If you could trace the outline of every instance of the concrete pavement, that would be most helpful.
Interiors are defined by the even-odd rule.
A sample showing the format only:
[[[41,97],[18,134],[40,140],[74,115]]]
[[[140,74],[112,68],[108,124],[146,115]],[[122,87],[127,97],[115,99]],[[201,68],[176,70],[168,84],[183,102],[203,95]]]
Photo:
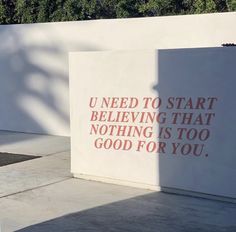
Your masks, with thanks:
[[[47,136],[33,135],[33,140],[30,135],[20,134],[16,134],[12,137],[9,133],[7,140],[5,137],[0,144],[0,151],[5,152],[6,147],[10,151],[21,151],[27,154],[26,152],[37,155],[41,154],[42,158],[27,161],[6,166],[0,168],[0,218],[1,232],[10,232],[14,231],[27,232],[55,232],[69,231],[94,232],[140,232],[236,232],[236,204],[163,193],[146,190],[82,180],[72,178],[70,172],[70,160],[69,139],[64,137],[56,137],[52,138]],[[11,142],[7,143],[9,138],[15,138]],[[0,133],[0,142],[4,135]]]
[[[69,137],[57,136],[43,135],[35,134],[31,134],[15,132],[4,131],[0,131],[0,152],[5,152],[21,154],[34,155],[44,156],[70,150],[70,141]]]

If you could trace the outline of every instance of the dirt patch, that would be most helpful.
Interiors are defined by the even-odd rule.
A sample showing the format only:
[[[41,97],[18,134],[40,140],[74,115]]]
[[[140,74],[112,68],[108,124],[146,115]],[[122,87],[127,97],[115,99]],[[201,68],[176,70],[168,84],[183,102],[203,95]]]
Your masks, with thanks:
[[[38,156],[26,155],[18,154],[8,153],[0,152],[0,167],[3,166],[4,166],[16,163],[22,162],[33,159],[39,158],[42,156]]]

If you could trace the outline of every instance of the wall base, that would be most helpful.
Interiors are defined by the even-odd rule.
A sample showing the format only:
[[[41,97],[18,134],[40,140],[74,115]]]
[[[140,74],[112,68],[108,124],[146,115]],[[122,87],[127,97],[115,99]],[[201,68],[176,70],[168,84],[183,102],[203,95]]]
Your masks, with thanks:
[[[236,204],[236,200],[235,198],[220,196],[214,195],[203,193],[196,192],[192,191],[178,189],[165,187],[160,187],[160,191],[167,193],[182,195],[187,196],[202,198],[210,200],[214,200],[221,201],[225,202],[234,203]]]
[[[88,180],[101,182],[111,184],[121,185],[126,186],[145,189],[156,191],[160,191],[162,189],[159,186],[146,184],[122,180],[109,178],[107,177],[103,177],[90,175],[82,174],[73,174],[74,177],[77,178]]]
[[[236,199],[234,198],[219,196],[208,194],[191,191],[178,189],[158,186],[146,184],[127,181],[122,180],[96,176],[83,174],[75,174],[74,172],[73,177],[76,178],[93,181],[101,182],[111,184],[126,186],[131,187],[146,189],[155,191],[159,191],[167,193],[180,195],[187,196],[202,198],[210,200],[214,200],[232,203],[236,204]]]

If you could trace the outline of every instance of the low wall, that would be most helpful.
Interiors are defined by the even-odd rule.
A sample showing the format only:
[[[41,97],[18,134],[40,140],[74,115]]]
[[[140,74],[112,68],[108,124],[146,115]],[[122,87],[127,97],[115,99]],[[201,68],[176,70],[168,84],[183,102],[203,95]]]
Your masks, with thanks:
[[[176,48],[186,48],[219,46],[223,43],[232,42],[236,42],[236,31],[233,30],[236,19],[236,13],[224,13],[220,14],[211,14],[179,16],[127,19],[101,20],[74,22],[54,23],[0,26],[0,69],[1,73],[0,84],[0,130],[6,130],[70,136],[69,115],[69,105],[68,52],[73,51],[95,51],[102,50],[135,49]]]
[[[194,48],[191,49],[137,50],[102,52],[85,52],[71,53],[70,57],[71,123],[72,160],[71,164],[72,172],[77,177],[97,180],[152,189],[169,189],[185,190],[189,192],[209,194],[236,200],[236,182],[235,155],[236,145],[235,141],[236,127],[235,122],[236,114],[235,103],[236,69],[235,65],[236,53],[236,48]]]

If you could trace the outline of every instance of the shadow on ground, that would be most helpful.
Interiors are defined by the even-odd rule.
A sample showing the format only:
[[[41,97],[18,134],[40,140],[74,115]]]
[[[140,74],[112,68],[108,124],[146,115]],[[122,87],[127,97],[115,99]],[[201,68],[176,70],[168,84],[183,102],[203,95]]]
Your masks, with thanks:
[[[228,203],[214,201],[197,198],[187,197],[156,192],[122,201],[97,207],[83,211],[70,214],[34,225],[18,230],[18,232],[33,232],[58,231],[56,232],[75,231],[106,232],[110,231],[114,232],[118,231],[141,232],[198,232],[236,232],[236,223],[235,219],[236,213],[236,205]]]

